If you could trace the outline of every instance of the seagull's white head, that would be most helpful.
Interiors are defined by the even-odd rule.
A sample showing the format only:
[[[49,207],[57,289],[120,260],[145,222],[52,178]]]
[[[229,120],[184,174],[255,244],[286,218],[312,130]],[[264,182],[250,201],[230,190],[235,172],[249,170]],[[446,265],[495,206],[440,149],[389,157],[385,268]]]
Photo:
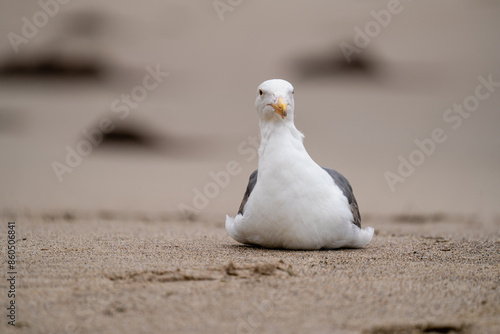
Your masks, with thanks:
[[[280,122],[293,121],[294,103],[294,88],[289,82],[281,79],[272,79],[264,82],[257,88],[257,97],[255,102],[255,106],[261,120]]]

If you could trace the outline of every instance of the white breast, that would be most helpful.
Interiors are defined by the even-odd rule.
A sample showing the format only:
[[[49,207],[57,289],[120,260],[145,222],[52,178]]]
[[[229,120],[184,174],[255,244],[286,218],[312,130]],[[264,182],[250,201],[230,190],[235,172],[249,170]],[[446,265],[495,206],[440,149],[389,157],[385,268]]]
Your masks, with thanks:
[[[279,132],[270,137],[265,148],[261,153],[257,183],[247,202],[244,215],[239,219],[238,224],[241,228],[240,232],[247,242],[261,245],[265,247],[275,247],[309,249],[316,249],[342,243],[352,238],[352,215],[347,199],[326,172],[312,160],[305,150],[302,141],[289,134]]]

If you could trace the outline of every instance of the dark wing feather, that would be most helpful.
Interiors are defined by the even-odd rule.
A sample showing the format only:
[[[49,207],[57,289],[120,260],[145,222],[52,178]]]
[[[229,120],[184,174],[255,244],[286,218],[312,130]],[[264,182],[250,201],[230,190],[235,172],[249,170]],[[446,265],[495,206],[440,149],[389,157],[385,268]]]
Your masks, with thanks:
[[[244,210],[244,207],[250,195],[250,194],[255,186],[256,182],[257,182],[258,170],[256,170],[250,175],[249,180],[249,182],[247,186],[247,188],[242,201],[239,208],[238,213],[239,214],[243,214]]]
[[[327,168],[322,167],[332,178],[336,185],[341,189],[348,200],[349,205],[354,218],[353,222],[356,226],[361,227],[361,217],[359,211],[358,205],[353,193],[351,185],[348,181],[342,174],[335,170]]]

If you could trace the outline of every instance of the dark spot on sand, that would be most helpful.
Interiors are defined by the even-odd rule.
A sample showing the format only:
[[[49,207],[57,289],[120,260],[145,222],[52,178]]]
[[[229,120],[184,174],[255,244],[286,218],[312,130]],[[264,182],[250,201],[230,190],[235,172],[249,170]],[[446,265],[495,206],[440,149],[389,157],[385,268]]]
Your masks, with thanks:
[[[377,77],[381,73],[382,63],[377,59],[371,55],[366,53],[362,54],[353,54],[349,63],[341,53],[335,49],[332,51],[327,51],[319,55],[316,53],[308,55],[296,60],[293,67],[298,73],[302,79],[314,79],[328,77],[332,78],[349,76],[361,76],[373,78]]]
[[[364,334],[421,334],[426,333],[441,334],[453,334],[468,333],[468,326],[464,325],[457,325],[457,326],[449,324],[438,325],[436,324],[425,324],[421,325],[417,324],[418,325],[393,325],[377,327],[363,331]]]
[[[406,223],[419,223],[436,222],[440,222],[445,220],[446,219],[446,215],[440,213],[436,213],[434,214],[401,214],[393,216],[393,221],[395,222]]]

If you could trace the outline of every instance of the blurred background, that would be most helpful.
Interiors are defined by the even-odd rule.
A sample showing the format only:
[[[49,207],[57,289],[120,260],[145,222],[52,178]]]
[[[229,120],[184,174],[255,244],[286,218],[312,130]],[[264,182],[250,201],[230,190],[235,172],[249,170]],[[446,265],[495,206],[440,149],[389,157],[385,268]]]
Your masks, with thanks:
[[[72,214],[85,213],[120,214],[224,220],[224,214],[235,215],[251,172],[257,167],[255,142],[259,132],[254,102],[257,86],[266,79],[283,78],[295,85],[296,125],[305,135],[305,145],[313,159],[321,165],[337,169],[351,181],[363,215],[376,214],[406,215],[465,214],[482,219],[498,219],[500,211],[500,86],[481,87],[483,101],[474,97],[481,77],[500,83],[500,2],[492,0],[460,1],[353,1],[188,1],[43,1],[3,2],[0,6],[0,208],[5,212]],[[419,153],[415,141],[429,139],[438,127],[447,139],[436,145],[430,154]],[[401,158],[418,164],[402,177],[399,171]],[[449,109],[466,102],[473,111],[460,114]],[[386,179],[389,174],[394,182],[392,188]]]

